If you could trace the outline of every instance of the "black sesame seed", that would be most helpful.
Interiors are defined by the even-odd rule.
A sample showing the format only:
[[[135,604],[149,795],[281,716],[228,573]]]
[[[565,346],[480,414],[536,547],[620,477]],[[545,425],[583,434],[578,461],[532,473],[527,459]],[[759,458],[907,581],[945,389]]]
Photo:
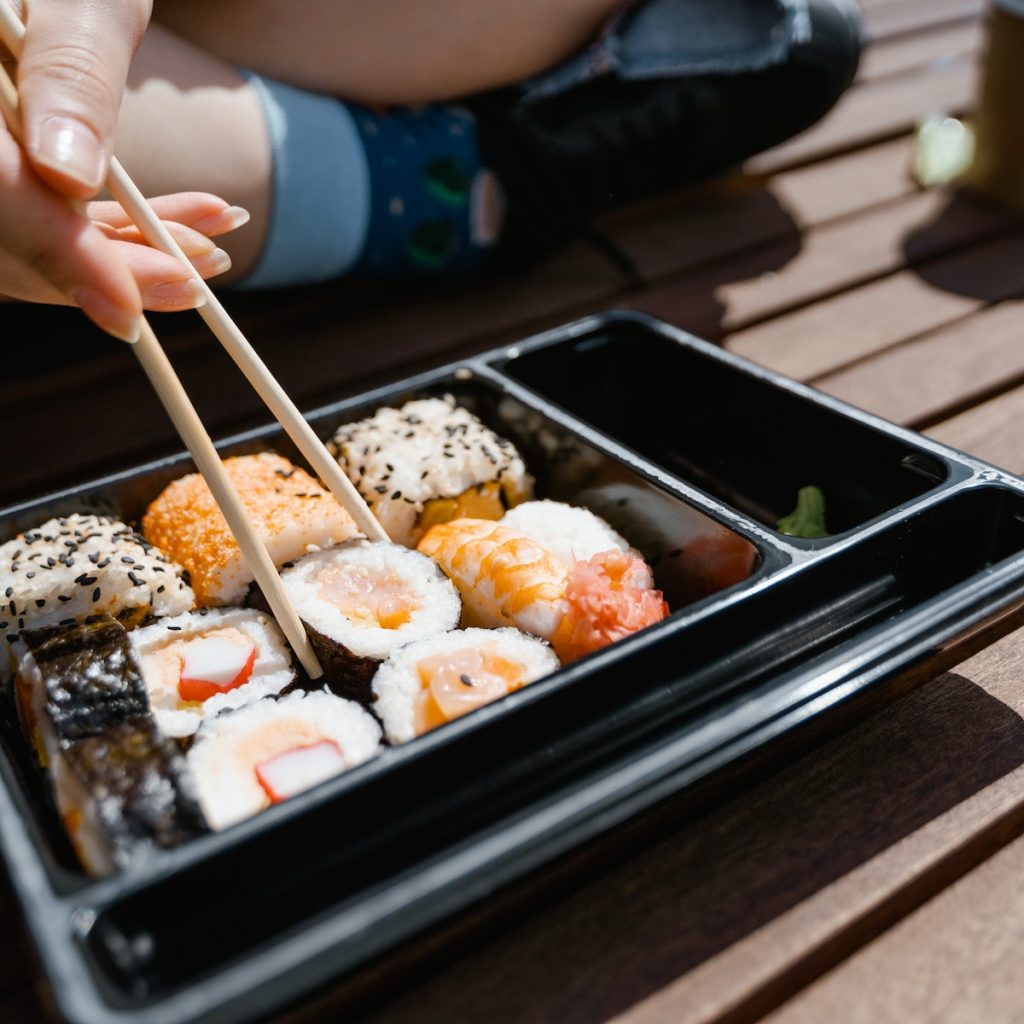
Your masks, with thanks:
[[[27,579],[32,579],[36,576],[36,572],[33,570],[34,571],[29,571],[25,574]]]
[[[156,592],[159,594],[164,592],[166,588],[165,587],[165,586],[161,584],[162,585],[158,586]]]
[[[0,630],[5,629],[9,626],[9,622],[7,621],[0,621]]]
[[[135,560],[132,556],[122,556],[120,559],[121,562],[127,564],[134,564]]]
[[[46,603],[46,599],[36,599],[35,604],[38,609],[44,607]]]
[[[127,575],[130,580],[134,586],[141,586],[144,584],[144,580],[134,572],[129,571]]]
[[[167,627],[168,631],[181,631],[183,627],[177,626],[169,626]]]
[[[71,601],[73,599],[67,595],[58,595],[58,600],[63,603]]]
[[[8,587],[5,592],[5,596],[8,598],[12,597],[14,592],[12,587]]]
[[[11,643],[15,642],[18,638],[18,634],[7,634],[6,640]]]
[[[387,489],[386,485],[377,485],[374,489],[377,493],[382,494],[386,493]]]
[[[464,673],[459,676],[461,682],[465,685],[471,687],[475,685],[472,680],[467,674]]]
[[[402,495],[400,490],[396,490],[391,496],[391,500],[396,500],[401,499]]]
[[[92,601],[95,603],[100,600],[101,592],[101,587],[96,587],[92,594]]]

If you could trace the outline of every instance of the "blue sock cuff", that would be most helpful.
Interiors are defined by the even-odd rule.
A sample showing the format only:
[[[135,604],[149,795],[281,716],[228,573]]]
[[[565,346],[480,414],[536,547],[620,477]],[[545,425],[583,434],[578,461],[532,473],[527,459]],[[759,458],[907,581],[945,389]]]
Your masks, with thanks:
[[[265,116],[273,154],[272,202],[268,232],[261,258],[253,271],[236,286],[243,289],[262,288],[325,281],[347,272],[361,256],[369,229],[371,202],[370,177],[363,144],[349,109],[335,98],[307,92],[243,70],[248,83],[258,94]]]

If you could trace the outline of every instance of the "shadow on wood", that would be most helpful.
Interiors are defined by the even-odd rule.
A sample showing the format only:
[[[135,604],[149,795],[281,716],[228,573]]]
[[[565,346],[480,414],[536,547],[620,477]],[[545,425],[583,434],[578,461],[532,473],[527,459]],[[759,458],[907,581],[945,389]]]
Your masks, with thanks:
[[[366,1019],[376,1022],[465,1020],[555,1022],[562,1024],[604,1021],[678,979],[961,803],[1024,763],[1024,719],[966,678],[948,673],[746,793],[651,845],[557,901],[550,901],[500,935],[418,963],[416,976],[405,979],[402,993]],[[327,1000],[314,1013],[294,1018],[305,1023],[336,1018],[337,1008]]]

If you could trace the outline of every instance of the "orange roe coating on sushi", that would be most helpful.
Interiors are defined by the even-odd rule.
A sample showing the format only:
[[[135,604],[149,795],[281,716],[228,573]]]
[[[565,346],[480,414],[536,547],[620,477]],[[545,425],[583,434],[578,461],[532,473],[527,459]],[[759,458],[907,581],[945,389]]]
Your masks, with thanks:
[[[223,464],[258,534],[269,544],[273,558],[273,540],[285,531],[316,533],[315,543],[338,543],[359,535],[358,527],[336,499],[306,472],[275,453],[256,454],[225,459]],[[219,592],[223,572],[241,561],[241,552],[204,479],[198,474],[191,474],[172,482],[149,507],[141,523],[145,537],[188,570],[199,607],[223,603]],[[306,553],[298,551],[277,560],[278,564]]]
[[[597,555],[587,561],[577,562],[571,569],[565,596],[568,603],[568,610],[551,642],[562,662],[570,661],[597,650],[661,620],[670,613],[661,591],[653,589],[653,577],[647,564],[634,553],[612,550]]]

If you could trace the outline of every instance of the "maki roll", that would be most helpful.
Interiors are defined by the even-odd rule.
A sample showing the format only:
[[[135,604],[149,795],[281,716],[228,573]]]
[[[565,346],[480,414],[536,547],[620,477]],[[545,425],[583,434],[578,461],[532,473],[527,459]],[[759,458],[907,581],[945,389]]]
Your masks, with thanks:
[[[506,513],[501,524],[528,537],[569,566],[578,561],[585,561],[601,553],[612,550],[631,551],[629,543],[606,522],[588,509],[550,500],[539,500],[524,503]]]
[[[588,654],[664,618],[669,610],[660,591],[656,590],[650,568],[637,554],[616,549],[603,552],[586,561],[576,561],[570,566],[525,535],[498,523],[464,518],[431,528],[421,542],[418,549],[432,557],[457,585],[464,604],[463,624],[488,627],[512,626],[550,641],[563,663]]]
[[[288,648],[277,624],[270,616],[253,609],[204,610],[161,621],[133,632],[130,638],[141,669],[156,724],[164,735],[180,738],[192,736],[204,718],[247,704],[264,696],[279,694],[293,684],[296,677]]]
[[[102,875],[139,864],[156,848],[168,849],[208,831],[183,756],[173,741],[161,736],[151,719],[120,722],[101,733],[65,743],[56,754],[51,765],[51,776],[56,802],[71,842],[84,868],[92,875]]]
[[[95,614],[107,613],[131,626],[151,616],[177,615],[194,607],[194,596],[180,566],[121,521],[107,516],[75,514],[52,519],[0,546],[0,679],[8,678],[13,669],[8,648],[22,630],[73,624]]]
[[[296,692],[280,699],[263,699],[238,710],[204,721],[187,758],[207,821],[214,830],[223,829],[369,759],[379,751],[381,731],[374,718],[359,705],[322,691],[306,693]]]
[[[223,464],[274,564],[280,566],[315,549],[336,544],[359,535],[355,523],[337,500],[307,473],[279,455],[267,453],[227,458]],[[204,479],[196,473],[172,482],[149,507],[142,521],[144,536],[167,551],[189,571],[199,606],[242,604],[254,578]]]
[[[283,585],[305,626],[331,688],[346,697],[364,702],[371,700],[370,682],[380,663],[396,648],[412,641],[443,633],[457,626],[462,609],[455,587],[429,558],[393,543],[359,541],[306,556],[281,573]]]
[[[18,661],[15,682],[16,704],[22,729],[45,766],[65,743],[99,734],[119,724],[146,722],[150,717],[146,688],[123,627],[111,617],[103,614],[82,624],[26,631],[13,647]]]
[[[381,667],[373,680],[374,710],[383,724],[386,737],[391,743],[401,743],[476,709],[555,671],[560,667],[558,659],[547,643],[514,629],[471,629],[455,630],[440,636],[414,642],[393,653]]]
[[[409,401],[401,409],[381,408],[373,417],[340,427],[330,443],[331,450],[367,502],[392,541],[413,548],[429,526],[465,516],[498,520],[507,509],[531,497],[533,482],[514,446],[483,425],[476,417],[449,398]]]

